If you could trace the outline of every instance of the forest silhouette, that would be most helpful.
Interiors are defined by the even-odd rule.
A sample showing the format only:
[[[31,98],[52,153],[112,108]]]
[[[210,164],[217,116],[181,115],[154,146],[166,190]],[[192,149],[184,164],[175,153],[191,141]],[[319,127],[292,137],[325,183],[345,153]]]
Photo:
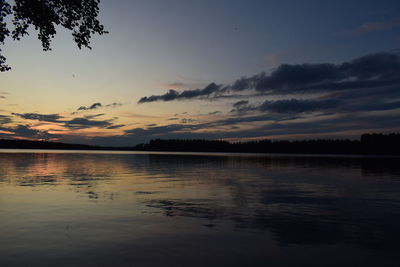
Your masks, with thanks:
[[[56,149],[79,150],[111,150],[134,151],[155,151],[198,152],[222,152],[245,153],[283,153],[306,154],[365,154],[400,155],[400,133],[382,134],[372,133],[374,134],[362,134],[359,140],[341,139],[321,139],[299,140],[290,141],[288,140],[271,140],[267,139],[254,141],[240,142],[230,142],[222,140],[181,139],[158,139],[152,140],[147,143],[123,147],[96,146],[79,144],[72,144],[56,142],[20,140],[0,140],[0,148],[5,149]]]

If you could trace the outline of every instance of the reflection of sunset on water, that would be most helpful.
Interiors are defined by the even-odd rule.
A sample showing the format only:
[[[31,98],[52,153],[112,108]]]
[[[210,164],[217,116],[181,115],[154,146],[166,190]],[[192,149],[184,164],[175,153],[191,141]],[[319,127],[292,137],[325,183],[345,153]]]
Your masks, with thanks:
[[[314,257],[320,248],[329,248],[326,253],[339,265],[350,258],[366,266],[382,253],[389,253],[398,247],[399,230],[391,226],[400,223],[400,218],[393,213],[400,198],[390,192],[398,189],[400,172],[397,160],[387,158],[270,156],[194,153],[164,153],[81,151],[51,151],[5,150],[0,156],[0,234],[5,245],[0,245],[0,263],[13,261],[15,253],[31,253],[37,244],[42,244],[33,255],[20,257],[21,261],[27,263],[30,258],[38,259],[50,252],[59,259],[71,257],[82,264],[86,260],[91,260],[95,265],[100,262],[115,260],[156,264],[152,251],[157,250],[158,259],[172,258],[183,263],[191,262],[204,248],[216,250],[219,260],[241,266],[239,259],[251,259],[254,263],[280,262],[282,266],[293,266],[294,262],[325,261]],[[199,260],[199,266],[210,264],[209,257]],[[165,252],[165,245],[178,253],[174,256]],[[261,253],[266,247],[276,252],[274,255]],[[303,256],[287,259],[287,253],[294,255],[300,251]],[[362,259],[349,255],[349,251],[355,255],[363,254]],[[376,247],[381,247],[373,254],[368,252]],[[110,245],[118,247],[117,251],[109,250]],[[90,251],[95,251],[98,258],[94,259]],[[345,253],[346,257],[336,256]],[[391,254],[394,260],[398,255]]]

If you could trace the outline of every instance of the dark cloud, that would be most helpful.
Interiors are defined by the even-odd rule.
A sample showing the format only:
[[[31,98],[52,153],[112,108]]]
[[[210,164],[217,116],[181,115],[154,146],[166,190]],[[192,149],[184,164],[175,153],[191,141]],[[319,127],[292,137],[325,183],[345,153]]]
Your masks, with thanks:
[[[124,134],[133,136],[136,135],[142,135],[156,137],[162,136],[166,134],[174,133],[178,133],[182,131],[192,131],[200,128],[202,126],[200,125],[192,125],[176,124],[172,124],[170,125],[149,127],[145,129],[143,128],[135,128],[128,130],[126,130]]]
[[[242,100],[240,101],[239,101],[233,104],[234,109],[235,108],[239,108],[245,106],[247,106],[249,103],[250,102],[246,100]]]
[[[212,83],[203,89],[187,90],[180,92],[172,90],[163,95],[156,95],[140,98],[139,103],[159,101],[167,101],[189,99],[200,97],[210,99],[224,97],[229,97],[233,92],[248,91],[257,94],[268,94],[283,95],[297,93],[314,92],[329,92],[337,90],[347,90],[365,88],[376,88],[378,91],[382,86],[400,85],[400,55],[396,52],[382,52],[368,55],[340,64],[332,64],[328,63],[316,64],[299,64],[295,65],[283,64],[269,74],[262,73],[249,77],[240,78],[231,85],[225,86]]]
[[[15,135],[22,137],[33,138],[47,139],[50,137],[52,137],[53,136],[46,131],[41,131],[30,128],[30,126],[26,125],[18,125],[17,127],[13,128],[13,133],[14,131]]]
[[[0,125],[11,123],[12,121],[11,117],[6,115],[0,115]]]
[[[257,108],[252,105],[250,105],[248,100],[242,100],[233,104],[233,110],[232,108],[231,113],[248,113],[246,112],[257,110]]]
[[[222,88],[221,85],[218,85],[214,83],[211,83],[202,89],[189,90],[183,91],[183,92],[179,94],[178,98],[184,98],[182,99],[188,98],[188,99],[201,96],[207,96],[213,94],[217,92]]]
[[[14,115],[24,119],[32,120],[36,120],[46,122],[53,122],[70,129],[79,129],[94,128],[117,129],[126,126],[121,124],[115,125],[111,122],[118,118],[114,118],[109,120],[96,120],[94,119],[105,115],[104,113],[89,115],[82,117],[75,118],[68,120],[64,117],[57,114],[49,114],[27,113],[22,114],[18,113],[11,113]],[[0,123],[4,124],[11,122],[11,118],[7,116],[0,115]],[[24,129],[23,127],[20,129]]]
[[[134,128],[129,130],[125,130],[125,136],[119,137],[122,141],[125,139],[131,139],[137,142],[142,142],[157,138],[162,138],[166,139],[170,138],[185,139],[197,138],[206,139],[215,139],[233,137],[243,137],[242,133],[247,134],[251,134],[254,136],[258,129],[246,132],[241,131],[229,132],[218,130],[218,127],[229,126],[232,128],[237,129],[236,124],[247,122],[268,121],[272,121],[272,118],[266,115],[257,115],[259,116],[242,117],[238,117],[204,123],[199,123],[195,124],[191,123],[183,124],[173,124],[161,126],[152,126],[144,128]],[[198,130],[207,130],[207,132],[195,132]]]
[[[135,128],[127,130],[125,130],[125,136],[135,136],[141,139],[147,135],[148,136],[157,137],[164,136],[165,133],[169,133],[175,130],[179,129],[183,126],[176,124],[172,124],[174,125],[160,126],[156,126],[145,128]]]
[[[400,77],[399,69],[400,71],[400,57],[398,53],[380,53],[376,54],[373,54],[354,59],[354,60],[348,63],[344,63],[336,67],[348,78],[351,78],[359,80],[370,80],[374,81],[381,80],[398,80]]]
[[[206,115],[214,115],[219,114],[222,112],[220,111],[213,111],[215,112],[210,112]]]
[[[201,128],[216,128],[222,126],[230,126],[238,124],[246,123],[259,122],[265,122],[272,121],[276,119],[277,118],[273,116],[268,114],[257,114],[259,115],[242,116],[242,115],[229,118],[210,122],[201,125],[197,125]]]
[[[60,119],[64,118],[63,117],[57,114],[48,114],[30,113],[11,113],[14,115],[23,118],[23,119],[34,120],[49,122],[62,122]]]
[[[284,64],[279,67],[269,75],[263,73],[252,77],[250,85],[247,89],[255,89],[258,91],[281,90],[289,90],[295,88],[302,87],[318,83],[333,82],[342,79],[343,77],[334,64],[312,64],[292,65]]]
[[[285,64],[280,66],[269,75],[262,73],[249,78],[243,78],[235,83],[231,88],[231,91],[255,90],[261,92],[266,92],[270,94],[286,94],[310,92],[320,92],[336,90],[355,89],[369,87],[378,87],[396,84],[400,84],[400,57],[398,53],[379,53],[364,56],[342,64],[313,64],[291,65]],[[240,86],[235,85],[239,82]]]
[[[122,124],[119,124],[117,125],[108,126],[106,129],[118,129],[127,125]]]
[[[113,125],[112,120],[95,120],[93,120],[106,114],[104,113],[89,115],[82,117],[74,118],[70,120],[66,120],[64,117],[57,114],[49,114],[27,113],[22,114],[18,113],[11,113],[14,115],[20,117],[24,119],[35,120],[47,122],[52,122],[61,124],[65,127],[71,129],[82,129],[96,127],[100,128],[113,129],[117,129],[126,126],[121,124],[117,125]],[[0,115],[0,124],[2,120],[5,122],[11,122],[11,119],[9,117]]]
[[[179,92],[171,89],[166,93],[163,95],[153,95],[149,97],[142,97],[138,102],[138,103],[142,103],[160,101],[171,101],[177,99],[178,95],[179,97]]]
[[[103,106],[102,105],[101,103],[95,103],[93,104],[92,105],[87,107],[83,106],[82,106],[77,109],[78,111],[87,110],[91,110],[96,109]]]
[[[64,126],[71,129],[81,129],[90,128],[94,127],[105,128],[113,126],[113,125],[110,120],[93,120],[89,119],[82,117],[84,118],[75,118],[71,120],[65,122]]]
[[[270,101],[265,101],[258,109],[262,111],[267,111],[277,113],[296,113],[311,112],[325,110],[330,110],[334,108],[338,105],[338,101],[334,100],[307,100],[292,99],[288,100]]]
[[[53,138],[57,138],[61,136],[59,135],[51,134],[46,131],[37,130],[32,128],[28,125],[16,125],[18,126],[4,128],[6,127],[0,127],[0,130],[7,132],[8,133],[0,133],[0,136],[3,136],[9,138],[13,138],[18,137],[34,139],[45,139],[47,140]]]
[[[6,99],[6,97],[2,95],[0,95],[0,99]]]
[[[103,105],[102,103],[96,102],[98,103],[93,103],[92,105],[85,107],[87,106],[82,106],[77,109],[78,110],[74,112],[71,114],[76,114],[81,111],[84,111],[93,110],[106,107],[109,108],[115,108],[123,105],[123,104],[118,102],[114,102],[109,104]]]
[[[203,88],[204,89],[187,90],[180,92],[171,89],[166,93],[162,95],[154,95],[147,97],[142,97],[138,102],[138,103],[142,103],[160,101],[170,101],[177,100],[190,99],[205,96],[209,96],[213,94],[217,93],[222,90],[222,86],[214,83],[212,83]]]
[[[353,112],[372,111],[378,111],[400,109],[400,101],[396,100],[400,95],[400,90],[397,88],[390,88],[384,88],[379,92],[370,92],[367,90],[363,92],[353,93],[338,93],[311,99],[287,99],[272,101],[267,100],[259,105],[253,105],[249,104],[249,101],[239,101],[233,104],[232,113],[242,114],[246,114],[250,112],[261,112],[287,114],[297,114],[315,112],[328,112],[337,114]],[[386,93],[393,96],[393,100],[385,98],[380,98],[379,93]]]
[[[347,107],[347,111],[381,111],[388,110],[399,109],[400,107],[400,101],[392,101],[394,102],[380,103],[374,103],[359,105],[349,106]]]

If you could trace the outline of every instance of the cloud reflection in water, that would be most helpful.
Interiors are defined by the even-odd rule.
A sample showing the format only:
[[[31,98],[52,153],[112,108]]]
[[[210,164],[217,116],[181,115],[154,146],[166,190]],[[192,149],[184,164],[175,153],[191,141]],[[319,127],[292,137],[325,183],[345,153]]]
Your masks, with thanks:
[[[106,262],[117,255],[120,260],[143,263],[153,265],[152,256],[143,252],[150,247],[158,251],[167,241],[172,250],[184,252],[189,256],[178,258],[183,263],[191,262],[203,244],[207,244],[210,249],[220,249],[219,260],[223,263],[239,264],[241,260],[235,258],[232,253],[243,260],[250,256],[261,264],[271,260],[280,262],[282,266],[290,266],[291,262],[279,253],[298,253],[306,248],[310,251],[297,259],[305,263],[312,262],[312,255],[319,249],[325,248],[328,255],[352,252],[359,251],[352,256],[357,263],[371,264],[385,253],[393,260],[399,259],[394,252],[399,250],[400,230],[395,226],[400,224],[400,168],[397,159],[391,158],[258,156],[151,154],[73,153],[0,153],[0,214],[4,220],[0,224],[1,233],[7,243],[21,247],[22,252],[29,254],[36,242],[44,242],[43,250],[31,256],[36,260],[46,251],[53,251],[57,259],[77,254],[70,244],[83,251],[93,251],[75,259],[80,263],[92,255],[98,255],[100,260]],[[5,264],[12,262],[15,251],[8,247],[0,246],[0,254]],[[275,256],[259,253],[262,248],[270,247],[276,251]],[[233,253],[238,247],[251,245],[254,249]],[[240,237],[242,241],[240,245],[232,246],[231,240]],[[119,250],[109,250],[107,244],[111,244]],[[338,263],[346,259],[342,256],[335,259]],[[198,263],[209,264],[206,258]],[[356,258],[362,254],[364,259]]]

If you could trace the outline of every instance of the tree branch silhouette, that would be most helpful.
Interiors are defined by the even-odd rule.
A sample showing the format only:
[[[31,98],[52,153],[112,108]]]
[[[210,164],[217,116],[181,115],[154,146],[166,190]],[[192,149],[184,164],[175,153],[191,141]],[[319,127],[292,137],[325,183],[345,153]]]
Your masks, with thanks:
[[[85,47],[91,49],[90,41],[93,34],[98,34],[100,35],[108,33],[104,28],[97,18],[99,13],[99,6],[100,0],[14,0],[12,5],[4,0],[0,0],[0,71],[3,72],[11,69],[6,63],[6,59],[2,53],[1,47],[4,43],[7,37],[11,37],[14,40],[19,40],[23,37],[28,34],[29,27],[33,26],[38,33],[38,38],[41,42],[44,51],[51,50],[51,41],[54,37],[56,33],[56,27],[59,26],[72,31],[73,39],[79,48]],[[11,23],[12,30],[8,25],[6,19],[8,16],[12,17]]]

